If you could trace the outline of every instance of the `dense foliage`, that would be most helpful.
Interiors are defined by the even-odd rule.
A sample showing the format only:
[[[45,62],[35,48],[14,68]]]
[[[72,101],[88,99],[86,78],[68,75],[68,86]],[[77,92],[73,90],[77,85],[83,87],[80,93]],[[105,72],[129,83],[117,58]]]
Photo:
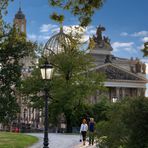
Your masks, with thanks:
[[[74,16],[78,16],[80,23],[81,26],[89,26],[87,25],[91,22],[91,18],[95,11],[97,9],[101,8],[104,3],[104,0],[64,0],[66,1],[58,0],[49,0],[49,4],[52,6],[61,8],[65,10],[69,10]],[[51,16],[52,19],[57,21],[59,22],[63,22],[64,18],[64,16],[62,15],[58,15],[55,11]]]
[[[10,2],[14,0],[0,0],[0,40],[4,37],[6,36],[8,31],[6,30],[10,27],[4,22],[3,17],[3,16],[7,14],[7,7]]]
[[[26,41],[26,37],[25,34],[22,34],[18,32],[15,28],[12,28],[7,34],[6,36],[1,39],[0,44],[0,85],[0,122],[5,123],[9,123],[16,118],[16,114],[19,112],[19,107],[17,101],[18,93],[17,95],[17,90],[20,86],[21,78],[21,70],[23,65],[21,63],[21,59],[25,58],[24,57],[29,55],[34,50],[35,46],[36,45],[28,41]]]
[[[92,57],[88,54],[85,53],[85,51],[79,50],[78,44],[76,42],[72,42],[72,45],[70,46],[63,45],[64,50],[60,53],[51,55],[49,57],[51,63],[54,64],[55,71],[51,82],[47,82],[47,86],[49,91],[50,97],[49,111],[50,115],[50,122],[51,120],[55,123],[59,123],[59,116],[60,118],[63,113],[66,120],[67,126],[67,132],[71,132],[72,125],[73,119],[80,110],[84,108],[87,108],[87,104],[89,104],[89,102],[87,101],[90,96],[94,94],[96,90],[99,90],[103,88],[104,75],[97,73],[94,71],[90,71],[91,68],[94,68],[93,61]],[[41,77],[39,73],[39,69],[37,68],[31,77],[25,80],[23,84],[23,92],[27,94],[31,94],[30,97],[30,101],[34,102],[34,107],[40,106],[43,105],[43,99],[44,98],[39,95],[43,89],[44,82],[40,81]],[[44,59],[40,58],[40,63],[42,63]],[[31,83],[35,83],[37,85],[32,86]]]
[[[90,96],[94,94],[96,90],[100,90],[103,85],[103,83],[102,83],[104,79],[102,75],[93,71],[94,72],[89,72],[90,67],[91,68],[92,64],[91,57],[83,52],[77,49],[70,50],[68,48],[66,52],[60,54],[55,57],[54,62],[58,66],[57,71],[60,75],[59,77],[55,77],[53,86],[53,94],[55,101],[51,104],[50,108],[54,108],[54,110],[53,111],[56,109],[56,112],[53,112],[53,116],[55,113],[61,114],[59,113],[64,113],[66,120],[68,126],[70,126],[72,122],[73,118],[73,113],[74,115],[77,109],[78,111],[82,104],[84,104]],[[67,127],[70,128],[72,127]]]
[[[103,147],[104,146],[110,147],[137,148],[147,148],[148,146],[148,117],[147,119],[148,113],[148,99],[143,97],[138,97],[140,98],[126,99],[120,102],[113,104],[109,111],[107,112],[106,113],[107,117],[107,121],[103,121],[99,123],[98,122],[97,132],[99,140],[99,145]]]

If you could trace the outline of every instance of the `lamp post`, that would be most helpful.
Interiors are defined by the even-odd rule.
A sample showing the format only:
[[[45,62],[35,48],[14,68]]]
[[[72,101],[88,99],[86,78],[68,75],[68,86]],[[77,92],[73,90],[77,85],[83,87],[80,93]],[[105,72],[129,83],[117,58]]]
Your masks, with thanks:
[[[48,127],[49,123],[48,118],[48,91],[46,83],[46,79],[47,80],[50,80],[53,72],[53,67],[52,65],[48,63],[47,58],[45,62],[40,68],[41,70],[42,79],[44,79],[45,81],[45,90],[44,88],[45,92],[45,107],[44,114],[45,112],[44,125],[44,139],[43,146],[44,144],[43,148],[49,148],[48,145]]]

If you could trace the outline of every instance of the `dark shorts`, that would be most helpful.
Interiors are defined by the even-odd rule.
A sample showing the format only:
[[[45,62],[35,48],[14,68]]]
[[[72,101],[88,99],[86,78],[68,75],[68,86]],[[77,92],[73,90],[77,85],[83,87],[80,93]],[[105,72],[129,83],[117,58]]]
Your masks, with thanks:
[[[86,142],[86,133],[88,132],[84,131],[81,131],[82,137],[84,142],[85,140]]]

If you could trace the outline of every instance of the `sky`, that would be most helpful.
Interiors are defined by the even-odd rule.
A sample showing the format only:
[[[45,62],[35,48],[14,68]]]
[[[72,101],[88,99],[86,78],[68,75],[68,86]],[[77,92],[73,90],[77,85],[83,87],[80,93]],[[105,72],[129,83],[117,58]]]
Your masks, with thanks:
[[[95,34],[96,28],[97,26],[102,25],[106,28],[106,31],[103,33],[111,39],[111,42],[114,49],[113,53],[118,56],[122,57],[126,57],[130,58],[131,56],[136,57],[142,58],[142,52],[140,52],[144,41],[148,41],[148,21],[146,13],[147,12],[148,0],[106,0],[103,7],[100,10],[96,11],[92,19],[92,23],[87,28],[86,34],[92,36],[92,34]],[[19,6],[19,2],[21,2],[21,7],[23,12],[26,16],[27,22],[27,32],[28,38],[34,40],[38,40],[39,42],[43,42],[47,41],[52,34],[59,28],[58,24],[50,20],[49,16],[53,11],[63,12],[55,8],[53,8],[48,5],[48,0],[15,0],[8,6],[8,14],[6,17],[6,21],[12,23],[15,14],[18,10]],[[73,25],[78,25],[78,20],[68,12],[64,12],[65,14],[65,20],[64,25],[68,26]]]
[[[97,10],[92,18],[92,22],[85,30],[85,38],[86,40],[91,36],[96,33],[96,27],[100,25],[100,24],[106,28],[106,31],[102,33],[111,39],[111,43],[113,48],[113,55],[120,57],[129,58],[133,57],[134,58],[138,57],[142,61],[148,64],[148,58],[143,58],[143,53],[140,51],[143,47],[143,43],[148,40],[148,25],[147,12],[148,0],[106,0],[106,1],[101,9]],[[59,28],[58,24],[52,21],[49,17],[51,13],[57,11],[65,14],[65,20],[63,24],[65,26],[71,26],[78,25],[79,23],[77,18],[70,14],[70,12],[64,11],[57,8],[53,8],[48,5],[48,0],[15,0],[10,4],[8,8],[8,13],[5,19],[7,22],[12,23],[15,15],[19,8],[19,4],[21,1],[21,6],[22,10],[26,17],[27,21],[27,35],[30,40],[32,40],[45,43]],[[147,72],[148,74],[148,67]]]

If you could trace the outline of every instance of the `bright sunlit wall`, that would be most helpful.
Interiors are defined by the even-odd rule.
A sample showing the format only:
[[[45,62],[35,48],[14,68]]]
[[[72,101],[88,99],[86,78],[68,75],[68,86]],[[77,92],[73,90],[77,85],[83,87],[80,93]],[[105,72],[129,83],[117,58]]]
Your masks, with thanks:
[[[146,65],[146,76],[148,80],[148,62]],[[145,96],[148,97],[148,84],[147,82],[146,89],[147,87],[146,91]]]

